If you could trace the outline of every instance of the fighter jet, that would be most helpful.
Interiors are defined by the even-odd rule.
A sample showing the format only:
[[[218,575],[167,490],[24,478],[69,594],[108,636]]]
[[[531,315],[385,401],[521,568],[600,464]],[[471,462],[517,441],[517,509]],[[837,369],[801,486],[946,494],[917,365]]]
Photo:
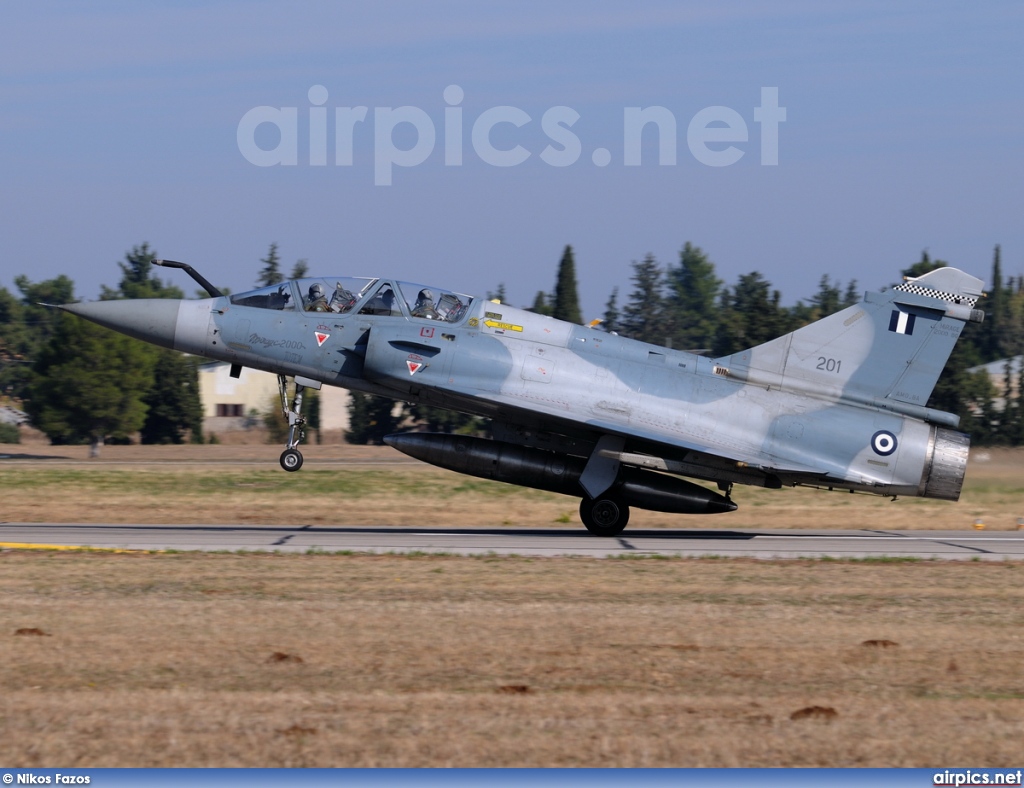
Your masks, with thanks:
[[[383,278],[315,277],[225,296],[184,263],[157,262],[187,271],[211,296],[200,300],[147,299],[70,304],[63,309],[106,327],[160,346],[231,363],[234,377],[246,366],[277,374],[290,430],[280,463],[287,472],[300,470],[303,391],[326,384],[490,418],[492,438],[411,432],[387,436],[387,444],[420,460],[461,473],[579,497],[581,521],[592,534],[614,537],[626,526],[631,508],[683,514],[723,513],[737,509],[731,495],[734,484],[778,488],[798,485],[892,496],[918,496],[956,501],[960,496],[969,452],[969,436],[957,430],[959,417],[927,407],[928,398],[965,324],[985,317],[974,305],[982,294],[981,280],[953,268],[938,269],[882,292],[867,292],[862,302],[772,341],[726,357],[712,358],[649,344],[437,287]],[[295,394],[290,399],[286,378],[294,378]]]

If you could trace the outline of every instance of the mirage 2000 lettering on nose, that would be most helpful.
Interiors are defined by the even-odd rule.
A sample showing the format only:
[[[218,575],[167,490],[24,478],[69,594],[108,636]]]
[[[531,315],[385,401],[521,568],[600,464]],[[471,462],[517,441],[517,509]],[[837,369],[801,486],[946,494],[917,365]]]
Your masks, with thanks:
[[[278,374],[290,430],[280,464],[291,472],[301,468],[302,391],[326,384],[491,418],[493,439],[413,432],[387,436],[387,443],[410,456],[462,473],[580,497],[580,518],[592,534],[614,536],[626,526],[631,507],[683,515],[734,511],[731,493],[735,483],[773,488],[802,485],[833,489],[958,500],[969,452],[969,436],[957,430],[959,417],[926,407],[927,400],[965,324],[984,319],[975,306],[983,282],[954,268],[938,269],[881,293],[868,292],[861,303],[765,344],[726,357],[710,358],[648,344],[436,287],[383,278],[320,277],[302,279],[226,297],[184,263],[160,262],[189,272],[211,295],[203,300],[126,300],[65,305],[64,310],[157,345],[231,363],[234,376],[245,366]],[[289,403],[285,376],[294,377],[296,394]],[[717,483],[718,492],[681,477]]]

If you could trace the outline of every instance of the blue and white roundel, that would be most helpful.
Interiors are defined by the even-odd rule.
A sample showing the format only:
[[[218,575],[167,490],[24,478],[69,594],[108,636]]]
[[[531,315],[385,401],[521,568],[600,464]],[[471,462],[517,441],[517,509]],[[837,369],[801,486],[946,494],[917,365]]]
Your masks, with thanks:
[[[871,447],[875,453],[881,456],[887,456],[892,454],[897,448],[897,440],[895,435],[891,432],[884,430],[880,430],[873,435],[871,441]]]

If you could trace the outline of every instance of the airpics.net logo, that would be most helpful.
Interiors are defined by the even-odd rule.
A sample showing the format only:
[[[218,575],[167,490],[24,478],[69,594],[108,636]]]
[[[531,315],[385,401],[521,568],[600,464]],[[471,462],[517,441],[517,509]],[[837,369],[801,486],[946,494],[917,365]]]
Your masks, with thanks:
[[[330,158],[337,167],[352,166],[356,159],[357,139],[364,140],[372,134],[374,185],[391,186],[396,167],[411,168],[427,162],[438,146],[438,126],[428,112],[415,106],[387,107],[334,107],[332,141],[330,131],[327,88],[315,84],[307,92],[309,104],[300,123],[300,107],[257,106],[246,112],[237,125],[237,145],[245,160],[259,167],[300,165],[300,147],[309,166],[326,167]],[[576,164],[584,154],[584,144],[572,128],[582,116],[569,106],[550,106],[538,120],[547,144],[539,152],[529,150],[509,132],[525,128],[536,119],[520,108],[505,105],[488,108],[472,119],[464,117],[464,90],[452,84],[443,91],[444,106],[441,130],[444,166],[460,167],[466,159],[466,131],[473,155],[486,164],[501,168],[519,166],[535,155],[547,165],[560,168]],[[750,127],[742,114],[726,106],[709,106],[696,112],[687,122],[685,134],[687,148],[697,162],[710,167],[732,166],[748,153],[740,144],[750,143]],[[642,140],[646,127],[651,127],[657,138],[657,164],[673,167],[677,162],[679,124],[673,112],[662,106],[623,108],[621,164],[632,168],[649,162],[654,156],[643,157]],[[777,166],[779,158],[779,125],[786,120],[787,109],[778,105],[778,87],[761,87],[759,105],[753,108],[752,119],[759,129],[761,166]],[[608,147],[595,147],[590,153],[590,162],[599,168],[613,164],[613,153]],[[299,140],[306,136],[308,147]],[[260,145],[272,141],[272,148]]]

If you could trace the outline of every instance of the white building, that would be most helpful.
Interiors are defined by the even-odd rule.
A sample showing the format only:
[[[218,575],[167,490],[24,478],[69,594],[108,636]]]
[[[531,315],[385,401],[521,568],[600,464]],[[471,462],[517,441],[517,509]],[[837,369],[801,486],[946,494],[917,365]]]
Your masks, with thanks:
[[[244,367],[239,378],[230,377],[230,364],[223,362],[207,362],[198,367],[199,390],[203,411],[203,429],[206,436],[263,428],[263,414],[281,407],[277,375]],[[321,441],[333,443],[343,441],[349,426],[349,408],[350,396],[348,390],[326,385],[319,391]]]
[[[988,374],[997,394],[993,404],[997,411],[1002,411],[1008,397],[1011,401],[1020,395],[1019,388],[1022,364],[1024,364],[1024,355],[998,360],[971,368],[967,372],[974,373],[983,371]],[[1008,365],[1010,374],[1009,391],[1007,391],[1007,371]]]

